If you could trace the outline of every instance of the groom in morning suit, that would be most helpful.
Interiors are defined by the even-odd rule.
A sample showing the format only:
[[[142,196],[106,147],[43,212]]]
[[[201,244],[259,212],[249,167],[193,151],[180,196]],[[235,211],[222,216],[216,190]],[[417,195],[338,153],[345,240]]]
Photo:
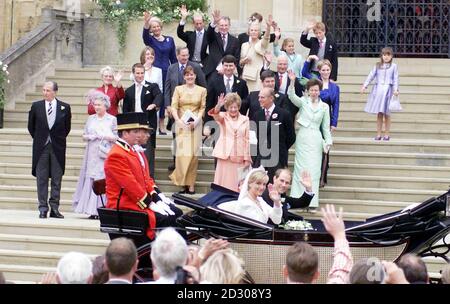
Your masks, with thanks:
[[[50,217],[59,218],[65,218],[59,211],[59,207],[61,183],[65,168],[66,138],[70,132],[71,128],[71,110],[70,105],[55,98],[58,90],[58,86],[56,82],[46,82],[43,87],[43,93],[44,99],[33,103],[29,112],[28,121],[28,130],[33,139],[32,170],[32,175],[36,177],[39,207],[39,218],[47,218],[47,214],[50,206]],[[50,198],[48,201],[48,181],[51,177],[51,189]]]
[[[163,96],[157,84],[144,81],[145,69],[141,63],[137,63],[132,66],[132,71],[135,81],[130,87],[125,90],[125,95],[123,103],[123,113],[134,112],[140,112],[147,113],[150,130],[151,132],[150,139],[147,143],[146,147],[145,154],[149,163],[149,171],[151,177],[154,178],[155,158],[156,137],[157,119],[157,112],[163,102]]]

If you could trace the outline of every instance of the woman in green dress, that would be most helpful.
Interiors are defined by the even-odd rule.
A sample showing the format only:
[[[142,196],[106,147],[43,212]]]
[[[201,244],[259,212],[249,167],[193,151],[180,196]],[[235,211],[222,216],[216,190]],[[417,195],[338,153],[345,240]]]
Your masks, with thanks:
[[[308,81],[306,87],[309,96],[299,97],[295,95],[294,84],[296,80],[296,76],[292,71],[288,71],[291,82],[288,92],[288,97],[294,105],[298,107],[300,115],[298,117],[297,122],[300,126],[296,136],[294,169],[292,186],[290,196],[293,197],[299,197],[303,194],[304,189],[300,181],[303,170],[309,171],[311,175],[313,192],[316,193],[309,206],[309,211],[314,213],[318,207],[319,197],[319,185],[321,173],[322,152],[328,153],[329,149],[332,144],[332,139],[329,127],[330,123],[329,106],[319,98],[322,83],[317,79],[312,79]]]

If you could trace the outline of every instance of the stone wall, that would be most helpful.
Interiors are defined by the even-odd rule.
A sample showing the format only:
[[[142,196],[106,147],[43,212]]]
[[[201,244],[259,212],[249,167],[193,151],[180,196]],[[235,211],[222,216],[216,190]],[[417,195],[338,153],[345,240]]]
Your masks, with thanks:
[[[77,13],[91,13],[94,5],[91,1],[87,0],[2,0],[0,3],[0,53],[10,47],[27,33],[39,25],[41,21],[42,9],[46,7],[49,7],[60,10],[77,11]]]

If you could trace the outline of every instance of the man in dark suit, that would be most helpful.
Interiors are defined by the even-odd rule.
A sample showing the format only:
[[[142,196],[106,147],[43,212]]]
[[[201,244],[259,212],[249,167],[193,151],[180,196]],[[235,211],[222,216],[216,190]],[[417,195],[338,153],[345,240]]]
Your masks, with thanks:
[[[250,92],[246,99],[243,100],[241,105],[240,112],[243,115],[247,115],[251,121],[256,121],[255,116],[260,111],[261,107],[259,100],[259,91]],[[260,76],[263,88],[269,88],[275,91],[275,74],[271,70],[267,70],[262,72]],[[275,99],[274,103],[278,106],[289,111],[289,101],[286,95],[276,92],[275,93]]]
[[[203,17],[198,14],[194,14],[193,19],[194,31],[184,31],[184,26],[185,26],[187,17],[189,13],[185,5],[181,6],[180,11],[182,18],[177,28],[177,36],[186,43],[186,46],[189,50],[190,55],[189,60],[198,63],[202,68],[208,55],[207,52],[208,42],[206,38],[206,34]]]
[[[209,49],[209,55],[205,63],[204,70],[208,83],[209,83],[211,77],[218,72],[219,74],[223,73],[221,63],[221,59],[226,55],[232,55],[236,58],[236,62],[239,62],[240,52],[239,42],[237,38],[229,34],[230,24],[230,17],[221,17],[220,11],[216,10],[213,14],[213,22],[209,26],[207,32],[207,38]],[[218,32],[215,31],[218,26]]]
[[[164,101],[167,112],[169,116],[169,121],[167,127],[170,130],[172,126],[173,122],[171,107],[171,103],[174,91],[177,86],[184,84],[184,77],[183,73],[186,67],[189,66],[193,67],[194,71],[196,75],[196,84],[203,87],[207,88],[205,76],[199,64],[189,60],[189,55],[190,53],[188,47],[178,47],[176,51],[177,57],[177,62],[170,65],[168,69],[165,83],[164,94]],[[175,155],[174,158],[174,163],[168,167],[169,171],[173,171],[175,168]],[[176,135],[175,132],[172,132],[174,140]]]
[[[132,240],[123,237],[112,240],[106,250],[105,257],[105,265],[108,271],[109,275],[109,281],[105,284],[132,284],[133,280],[134,273],[137,271],[139,262],[137,255],[137,250],[135,245]]]
[[[289,220],[303,220],[303,217],[289,212],[290,209],[304,208],[308,207],[314,195],[312,188],[312,182],[310,174],[306,170],[302,172],[302,179],[300,180],[305,189],[305,191],[301,197],[297,198],[291,197],[286,194],[289,189],[291,184],[292,179],[292,175],[291,171],[287,168],[281,168],[276,171],[273,180],[273,188],[279,193],[281,197],[283,213],[282,222],[285,222]],[[273,202],[269,195],[268,187],[265,188],[267,189],[263,192],[262,197],[266,203],[273,207]]]
[[[258,141],[257,148],[257,154],[254,160],[253,167],[258,167],[261,165],[268,171],[269,181],[272,181],[276,170],[280,168],[286,168],[288,165],[288,151],[295,141],[295,133],[292,121],[288,112],[274,104],[275,96],[275,92],[269,88],[263,88],[259,94],[259,100],[262,109],[256,115]]]
[[[337,45],[329,34],[326,34],[326,29],[325,24],[321,22],[316,22],[318,23],[308,25],[308,27],[303,31],[301,35],[300,42],[303,46],[310,49],[309,56],[314,55],[318,56],[320,60],[324,59],[328,59],[331,63],[332,67],[330,78],[335,81],[337,81],[338,67],[338,54]],[[317,62],[315,61],[311,66],[312,71],[318,74],[317,67]],[[308,40],[308,32],[312,29],[316,37],[310,37]]]
[[[275,91],[276,93],[285,95],[288,101],[284,108],[289,112],[293,122],[298,111],[298,107],[297,107],[291,102],[287,96],[287,92],[291,81],[288,75],[288,58],[284,53],[277,58],[277,70],[275,73]],[[304,89],[298,80],[295,83],[295,92],[297,96],[302,97]],[[267,70],[271,63],[271,61],[266,61],[264,65],[263,70]],[[265,60],[271,60],[271,57],[265,56]]]
[[[132,71],[135,80],[134,84],[125,90],[125,95],[123,103],[123,113],[132,112],[140,112],[147,113],[148,116],[149,126],[152,129],[150,139],[147,144],[145,153],[149,163],[150,175],[154,178],[156,137],[157,119],[157,112],[163,101],[163,96],[157,84],[144,81],[145,68],[142,64],[137,63],[132,66]]]
[[[47,218],[47,214],[50,204],[50,217],[59,218],[65,218],[59,211],[59,207],[61,184],[62,177],[65,170],[66,138],[70,132],[71,128],[71,110],[70,105],[55,98],[58,90],[58,86],[56,82],[46,82],[43,87],[43,92],[44,100],[37,101],[33,103],[29,112],[28,123],[28,130],[33,139],[32,174],[37,180],[37,187],[39,207],[39,218]],[[51,177],[51,189],[50,198],[48,201],[48,181]]]

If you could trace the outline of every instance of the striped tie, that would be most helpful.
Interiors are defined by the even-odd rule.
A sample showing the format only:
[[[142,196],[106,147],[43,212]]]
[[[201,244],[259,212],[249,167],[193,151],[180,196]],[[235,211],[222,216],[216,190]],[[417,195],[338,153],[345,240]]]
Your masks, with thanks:
[[[52,113],[52,102],[49,102],[48,115],[49,119],[51,117]]]

